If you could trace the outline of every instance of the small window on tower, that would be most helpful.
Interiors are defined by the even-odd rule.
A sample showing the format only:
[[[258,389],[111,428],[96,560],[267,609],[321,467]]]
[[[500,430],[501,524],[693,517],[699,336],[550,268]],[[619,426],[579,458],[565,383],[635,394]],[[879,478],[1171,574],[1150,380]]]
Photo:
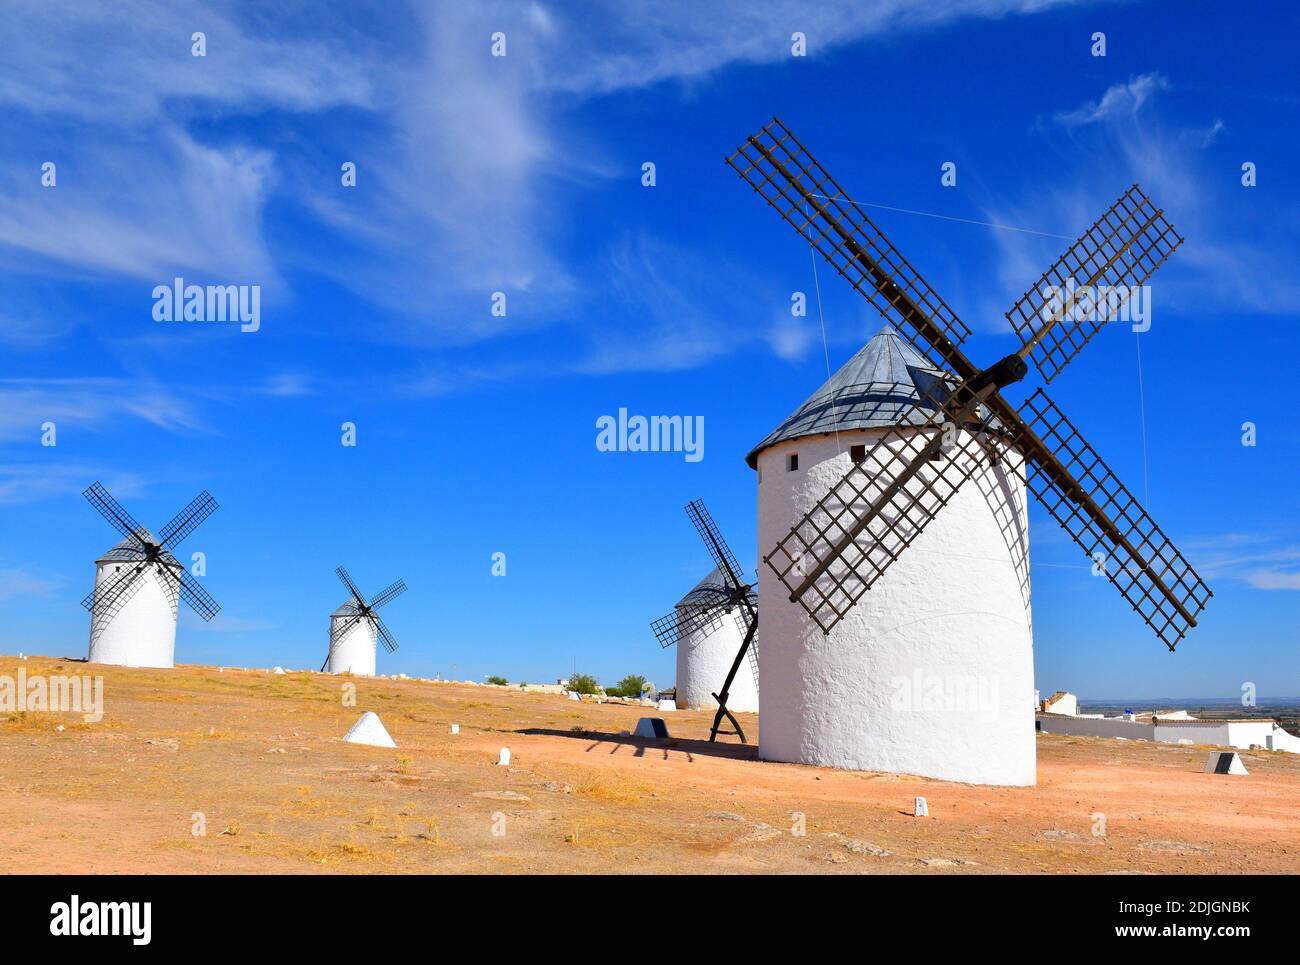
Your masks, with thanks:
[[[792,453],[787,458],[787,471],[797,471],[799,467],[799,458],[797,453]]]
[[[852,444],[850,450],[850,455],[853,463],[861,463],[865,461],[866,457],[866,448],[865,444]]]

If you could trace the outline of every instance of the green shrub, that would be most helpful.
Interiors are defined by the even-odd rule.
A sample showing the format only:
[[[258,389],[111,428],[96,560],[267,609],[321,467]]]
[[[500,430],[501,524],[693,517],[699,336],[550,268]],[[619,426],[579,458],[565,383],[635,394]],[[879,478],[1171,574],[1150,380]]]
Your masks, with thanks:
[[[508,685],[508,681],[505,677],[497,675],[493,675],[486,678],[488,684],[499,685],[503,686]]]
[[[633,698],[640,698],[645,688],[646,678],[641,675],[628,675],[622,679],[612,691],[621,696]]]
[[[568,686],[570,690],[582,694],[594,695],[600,692],[600,688],[598,682],[594,676],[576,673],[570,676]]]

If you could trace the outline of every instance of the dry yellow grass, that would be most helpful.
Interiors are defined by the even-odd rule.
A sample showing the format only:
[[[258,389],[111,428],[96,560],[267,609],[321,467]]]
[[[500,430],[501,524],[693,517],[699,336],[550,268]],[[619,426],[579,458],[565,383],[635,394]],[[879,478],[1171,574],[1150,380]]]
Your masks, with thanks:
[[[74,715],[5,715],[0,721],[0,835],[7,843],[0,870],[48,872],[672,872],[979,873],[991,871],[1196,871],[1295,872],[1300,869],[1300,758],[1247,752],[1248,779],[1205,776],[1200,748],[1042,737],[1038,788],[976,788],[890,774],[864,774],[758,762],[752,748],[704,743],[711,715],[681,711],[670,716],[671,742],[644,741],[618,736],[649,711],[637,706],[578,704],[550,695],[469,686],[191,667],[167,671],[97,667],[33,657],[23,664],[30,673],[91,672],[105,676],[105,720],[89,726]],[[340,738],[363,710],[378,710],[400,748],[396,751],[343,744]],[[906,815],[917,792],[927,795],[934,818],[919,821]],[[1090,834],[1090,815],[1107,813],[1108,833],[1099,844]],[[932,856],[971,862],[938,868],[921,863]],[[495,766],[502,746],[512,748],[512,765]],[[0,673],[15,673],[19,662],[0,656]],[[344,704],[345,686],[356,691],[356,706]],[[756,733],[756,719],[746,714],[743,725]]]

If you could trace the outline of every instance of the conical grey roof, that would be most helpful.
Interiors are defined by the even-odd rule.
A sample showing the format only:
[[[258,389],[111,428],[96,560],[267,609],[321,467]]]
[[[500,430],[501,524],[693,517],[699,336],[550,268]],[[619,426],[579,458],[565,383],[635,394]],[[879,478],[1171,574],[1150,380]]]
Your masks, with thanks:
[[[339,605],[337,609],[331,613],[331,617],[347,617],[357,614],[359,610],[354,600],[351,599]]]
[[[910,407],[933,392],[936,380],[948,378],[919,353],[890,326],[886,325],[790,416],[751,451],[745,459],[755,469],[760,451],[782,441],[838,431],[872,428],[885,428],[902,424]],[[920,424],[924,419],[915,417],[910,420]]]
[[[695,605],[714,604],[721,601],[720,593],[711,592],[710,588],[724,589],[726,585],[726,580],[719,567],[715,567],[676,604],[677,607]],[[756,588],[751,588],[748,598],[756,604],[758,599]]]
[[[143,556],[137,543],[133,539],[125,538],[112,547],[96,560],[97,564],[113,562],[135,562],[141,560]],[[181,566],[178,560],[164,548],[159,555],[161,561],[169,565]],[[143,539],[156,544],[158,540],[156,536],[144,526],[137,530]]]

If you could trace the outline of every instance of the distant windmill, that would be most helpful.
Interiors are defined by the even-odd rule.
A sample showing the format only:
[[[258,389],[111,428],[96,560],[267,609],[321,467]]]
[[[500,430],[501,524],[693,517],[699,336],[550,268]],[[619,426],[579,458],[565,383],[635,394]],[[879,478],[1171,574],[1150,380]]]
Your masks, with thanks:
[[[787,591],[764,594],[762,758],[912,773],[980,783],[1034,784],[1032,647],[1028,608],[1015,572],[1027,551],[1022,494],[1031,491],[1172,652],[1213,594],[1144,509],[1040,387],[1017,408],[1000,391],[1026,377],[1030,358],[1050,383],[1183,241],[1136,184],[1105,212],[1006,314],[1024,343],[1018,351],[981,370],[958,348],[970,330],[778,118],[726,159],[745,181],[898,330],[884,332],[748,457],[759,473],[760,545],[772,547],[762,559]],[[898,387],[875,385],[881,367]],[[1101,311],[1087,301],[1100,292],[1107,300]],[[906,352],[889,347],[899,336],[910,344]],[[889,354],[895,364],[874,366]]]
[[[400,579],[379,593],[372,602],[367,602],[344,568],[340,565],[334,572],[349,591],[350,598],[331,614],[330,639],[329,651],[321,669],[334,673],[347,673],[371,676],[376,672],[377,640],[382,641],[388,653],[396,652],[398,644],[376,611],[407,590],[406,584]]]
[[[686,511],[715,563],[715,569],[667,614],[652,623],[652,630],[664,648],[677,644],[677,697],[680,706],[691,706],[689,693],[701,690],[718,704],[709,739],[715,741],[719,733],[734,733],[720,730],[724,717],[731,722],[735,735],[745,742],[744,732],[732,710],[757,710],[758,690],[758,602],[755,588],[744,581],[741,567],[700,499],[688,503]],[[747,657],[753,683],[752,690],[745,685],[734,698],[731,691],[738,669]],[[723,616],[731,614],[738,632],[728,634]]]
[[[82,493],[90,504],[125,538],[97,560],[95,589],[81,602],[92,614],[88,661],[118,665],[168,668],[174,666],[178,596],[206,621],[216,615],[220,607],[171,552],[219,507],[217,501],[204,490],[159,531],[157,537],[132,517],[98,481]]]

